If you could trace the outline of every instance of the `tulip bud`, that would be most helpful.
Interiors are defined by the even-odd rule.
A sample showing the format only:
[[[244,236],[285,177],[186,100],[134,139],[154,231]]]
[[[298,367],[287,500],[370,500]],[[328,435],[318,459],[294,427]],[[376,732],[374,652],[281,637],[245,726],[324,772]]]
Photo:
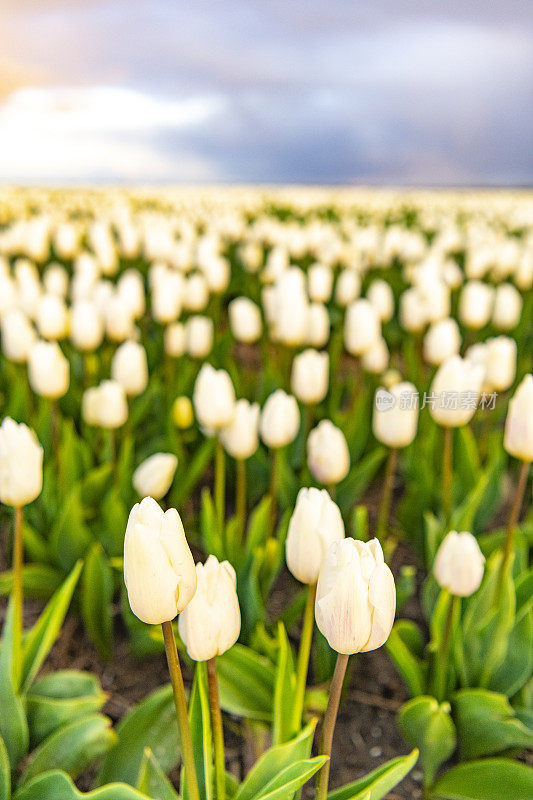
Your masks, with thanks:
[[[117,284],[118,294],[129,309],[134,319],[139,319],[144,313],[146,304],[144,282],[142,275],[138,270],[133,268],[125,271],[121,276]]]
[[[405,330],[414,333],[422,331],[428,321],[427,315],[423,300],[420,293],[415,287],[411,287],[403,292],[400,298],[400,308],[399,313],[401,325]]]
[[[34,392],[38,395],[52,399],[57,399],[63,396],[69,388],[70,376],[70,367],[69,363],[56,342],[36,341],[30,351],[28,361],[28,375],[30,384]]]
[[[393,626],[396,603],[396,592],[392,573],[384,561],[382,549],[377,539],[365,543],[348,537],[332,544],[327,552],[319,574],[315,607],[315,616],[318,627],[333,650],[347,655],[359,652],[367,652],[382,646],[387,639]]]
[[[99,387],[89,387],[84,392],[82,396],[82,410],[81,408],[82,417],[86,424],[93,426],[99,426]]]
[[[376,310],[382,322],[386,322],[393,318],[394,312],[394,295],[391,287],[385,280],[375,280],[369,287],[367,293],[367,298]]]
[[[466,424],[474,415],[477,405],[485,371],[481,365],[473,363],[456,355],[446,360],[439,368],[432,382],[430,393],[431,401],[429,405],[431,415],[438,424],[448,427],[456,427]]]
[[[73,343],[79,350],[86,352],[94,350],[99,347],[102,341],[104,333],[104,326],[102,318],[95,303],[89,300],[77,300],[72,307],[71,312],[70,336]]]
[[[346,307],[351,303],[359,296],[361,288],[361,280],[359,275],[354,269],[343,269],[337,279],[335,291],[335,300],[337,304],[342,307]]]
[[[118,347],[113,356],[111,364],[111,374],[112,378],[123,386],[126,393],[130,396],[136,396],[142,393],[146,388],[148,381],[148,370],[146,352],[142,345],[133,341],[126,341]]]
[[[390,387],[388,392],[384,389],[377,389],[373,415],[373,431],[375,438],[390,448],[402,448],[408,446],[414,439],[417,431],[418,413],[418,394],[414,385],[408,382],[401,382]],[[384,392],[387,403],[379,402]]]
[[[330,320],[328,311],[326,306],[320,303],[310,303],[307,309],[307,325],[306,330],[305,343],[315,348],[320,348],[325,346],[329,340],[330,330]]]
[[[517,357],[517,345],[514,339],[504,336],[492,338],[486,340],[485,379],[493,391],[506,391],[513,383],[516,375]]]
[[[201,359],[205,358],[210,352],[213,346],[214,330],[213,320],[208,317],[195,315],[189,318],[186,323],[186,341],[187,351],[190,356],[194,358]]]
[[[6,416],[0,427],[0,502],[15,507],[21,507],[30,503],[42,492],[42,473],[43,451],[33,431],[22,423],[18,423]]]
[[[189,276],[185,282],[184,287],[183,305],[186,310],[191,311],[201,311],[206,307],[209,301],[209,286],[203,274],[196,272]]]
[[[379,317],[373,305],[366,299],[361,299],[355,301],[348,306],[346,310],[344,329],[344,336],[345,346],[348,352],[355,356],[359,356],[367,350],[379,339],[381,334]]]
[[[180,637],[186,646],[189,657],[196,661],[205,661],[224,653],[234,645],[240,634],[241,620],[239,604],[236,589],[236,572],[227,560],[219,563],[215,556],[210,555],[204,565],[196,564],[197,587],[194,596],[179,617],[178,626]]]
[[[82,411],[85,421],[89,424],[93,424],[108,429],[114,429],[122,426],[128,418],[128,406],[125,391],[122,385],[113,380],[107,380],[100,383],[98,387],[94,387],[86,390],[82,403]]]
[[[36,334],[27,316],[20,309],[12,309],[2,316],[1,320],[2,350],[5,357],[9,360],[18,363],[23,363],[27,361],[30,352],[36,339]]]
[[[193,559],[178,512],[172,508],[164,512],[153,498],[147,497],[131,509],[127,525],[124,544],[124,578],[132,611],[142,621],[148,624],[158,624],[173,620],[190,602],[196,590],[196,573]]]
[[[107,336],[111,341],[120,342],[132,337],[134,326],[134,318],[130,307],[118,293],[109,297],[105,303],[105,314],[106,332]]]
[[[327,303],[331,297],[333,282],[333,272],[331,267],[318,263],[316,263],[309,268],[308,275],[308,293],[311,301],[321,303]]]
[[[262,439],[267,446],[276,449],[284,446],[295,440],[300,424],[300,415],[297,402],[294,396],[289,395],[279,388],[267,398],[260,417],[260,434]]]
[[[233,385],[229,374],[223,369],[217,371],[209,364],[204,364],[201,369],[196,379],[193,394],[193,404],[197,418],[201,426],[212,432],[217,431],[230,423],[235,412],[235,395]]]
[[[65,298],[68,291],[69,277],[65,268],[59,264],[51,263],[46,269],[43,276],[43,283],[46,293],[58,295],[56,296]]]
[[[447,589],[454,595],[462,597],[471,596],[479,587],[483,577],[485,559],[474,536],[468,532],[462,532],[450,531],[442,542],[437,552],[434,563],[433,570],[436,579],[440,586]]]
[[[375,374],[379,374],[383,372],[387,369],[390,359],[390,355],[387,344],[384,338],[380,336],[369,349],[364,352],[361,357],[361,367],[367,372]]]
[[[492,318],[493,325],[499,330],[513,330],[518,324],[522,313],[523,301],[519,291],[513,284],[507,283],[502,283],[496,289],[494,299],[494,306]]]
[[[327,352],[320,352],[312,349],[308,349],[297,355],[293,361],[291,373],[291,387],[294,394],[301,402],[307,405],[313,405],[322,401],[327,394],[329,382],[329,357]]]
[[[344,479],[348,473],[350,465],[350,456],[344,433],[329,420],[325,419],[320,422],[310,433],[307,440],[307,458],[309,467],[315,479],[325,485],[335,485]]]
[[[509,454],[525,462],[533,462],[533,374],[528,374],[523,379],[510,402],[505,425],[504,446]]]
[[[68,323],[68,318],[67,309],[64,300],[56,294],[43,294],[38,300],[36,312],[36,324],[40,334],[43,338],[51,340],[57,340],[62,338],[66,335]]]
[[[164,336],[164,346],[166,354],[171,357],[177,358],[182,356],[186,351],[186,330],[184,325],[179,322],[173,322],[166,326]]]
[[[307,584],[316,584],[326,551],[333,542],[344,538],[345,532],[343,520],[339,509],[325,489],[309,488],[301,488],[298,494],[295,509],[290,520],[286,544],[286,562],[291,573],[300,581]]]
[[[193,424],[194,418],[193,406],[189,398],[185,396],[180,396],[175,399],[172,409],[172,415],[174,423],[179,429],[187,429]]]
[[[424,355],[424,359],[430,364],[438,366],[452,356],[458,354],[461,344],[461,335],[456,321],[451,318],[446,318],[433,323],[425,334],[423,343]]]
[[[245,399],[241,399],[236,403],[233,417],[230,423],[220,430],[219,438],[227,452],[236,459],[245,460],[254,454],[258,446],[258,430],[260,411],[258,403],[250,403]]]
[[[163,324],[165,324],[175,321],[181,313],[183,293],[183,276],[178,271],[166,270],[161,273],[161,277],[156,281],[152,291],[151,302],[152,314],[155,320]]]
[[[494,290],[488,285],[480,281],[468,281],[463,287],[459,301],[458,315],[461,322],[468,328],[477,330],[483,327],[489,322],[492,311],[494,299]]]
[[[246,297],[238,297],[230,302],[228,308],[231,331],[236,340],[245,343],[254,343],[260,339],[262,331],[261,311],[253,301]]]
[[[156,500],[158,500],[165,496],[169,490],[172,483],[177,466],[178,460],[175,455],[167,453],[156,453],[145,460],[139,465],[133,474],[132,480],[133,486],[137,492],[142,497],[150,496]]]

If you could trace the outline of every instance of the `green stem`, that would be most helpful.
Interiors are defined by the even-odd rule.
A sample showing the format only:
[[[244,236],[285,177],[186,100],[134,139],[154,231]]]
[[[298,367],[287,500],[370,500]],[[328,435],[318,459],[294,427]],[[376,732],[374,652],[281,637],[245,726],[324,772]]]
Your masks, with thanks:
[[[520,516],[520,512],[527,483],[530,462],[523,461],[521,465],[518,483],[508,523],[504,548],[504,554],[499,570],[496,599],[498,605],[500,598],[505,574],[509,561],[514,550],[514,546],[515,530]]]
[[[15,683],[18,687],[21,671],[21,662],[23,619],[23,507],[15,507],[14,512],[14,536],[13,559],[13,608],[14,612],[13,635],[13,666]]]
[[[269,492],[271,502],[270,509],[269,532],[270,538],[274,532],[277,513],[277,507],[276,502],[279,474],[280,452],[280,448],[275,448],[271,450],[271,465],[270,488]]]
[[[398,449],[392,448],[389,452],[387,460],[385,476],[380,506],[376,532],[376,536],[381,543],[384,539],[389,518],[393,488],[398,455]]]
[[[246,517],[246,461],[238,458],[236,466],[237,470],[236,495],[236,511],[239,527],[239,531],[242,541],[244,537]]]
[[[216,441],[215,464],[215,506],[219,530],[221,535],[223,535],[225,515],[225,452],[222,444],[218,436]]]
[[[453,428],[449,427],[444,427],[444,431],[442,472],[442,504],[445,523],[447,524],[450,520],[452,509],[452,474],[453,456]]]
[[[182,757],[189,793],[190,800],[200,800],[195,765],[193,747],[182,675],[171,621],[165,621],[162,625],[167,660],[173,691],[175,705],[180,733]]]
[[[215,765],[215,774],[216,796],[217,800],[225,800],[225,772],[224,743],[222,717],[220,707],[217,676],[216,669],[216,658],[214,657],[206,661],[207,667],[209,698],[214,745]]]
[[[321,755],[331,756],[333,736],[340,700],[344,678],[349,659],[349,655],[339,653],[337,659],[333,677],[330,688],[328,703],[323,723],[319,751]],[[326,800],[328,789],[330,766],[330,757],[320,770],[316,790],[315,800]]]
[[[307,597],[303,620],[303,624],[298,656],[296,679],[296,685],[294,707],[294,718],[298,729],[300,729],[304,705],[304,701],[312,640],[314,625],[314,612],[316,593],[316,584],[310,584],[307,589]]]
[[[446,699],[447,682],[450,651],[454,620],[459,618],[461,598],[455,595],[451,595],[448,602],[448,605],[442,638],[436,656],[434,688],[434,695],[439,702],[441,702]]]

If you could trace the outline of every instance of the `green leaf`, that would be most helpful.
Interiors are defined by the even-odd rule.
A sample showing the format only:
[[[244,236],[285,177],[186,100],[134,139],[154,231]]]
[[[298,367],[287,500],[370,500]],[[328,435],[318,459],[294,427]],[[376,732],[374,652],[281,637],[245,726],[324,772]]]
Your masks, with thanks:
[[[204,488],[201,497],[201,505],[200,526],[202,534],[202,541],[206,551],[207,552],[216,556],[219,560],[223,560],[225,556],[224,548],[217,520],[216,512],[213,500],[209,489]]]
[[[533,796],[533,768],[507,759],[499,759],[495,758],[469,762],[455,767],[450,770],[436,782],[430,793],[430,799],[435,800],[530,800]]]
[[[37,746],[48,736],[60,727],[72,721],[92,714],[100,710],[106,702],[107,696],[96,677],[90,673],[71,670],[54,672],[33,683],[31,691],[26,698],[26,706],[32,747]]]
[[[455,726],[450,713],[450,703],[440,703],[434,697],[426,696],[419,696],[406,703],[400,710],[398,717],[399,727],[408,744],[418,748],[426,785],[431,785],[438,769],[454,752],[456,744],[456,735]]]
[[[104,659],[109,659],[111,655],[112,641],[112,623],[111,606],[114,590],[114,581],[111,567],[100,543],[94,543],[87,554],[81,581],[81,611],[83,620],[91,639]]]
[[[296,761],[310,757],[316,723],[313,719],[302,731],[299,735],[289,742],[269,749],[259,758],[248,774],[235,795],[234,800],[252,800],[258,796],[263,788],[277,775]]]
[[[200,480],[206,469],[208,464],[212,458],[215,445],[215,437],[207,437],[196,451],[194,457],[188,466],[187,472],[180,481],[176,480],[172,489],[170,505],[179,509],[192,493],[197,484]]]
[[[53,770],[37,777],[29,782],[15,793],[12,800],[53,800],[79,800],[84,797],[93,800],[152,800],[148,796],[124,784],[114,783],[87,793],[80,792],[67,774],[58,770]]]
[[[83,478],[81,489],[81,498],[84,505],[91,506],[98,506],[102,501],[109,487],[111,480],[114,466],[110,463],[104,463],[90,470]]]
[[[265,496],[261,501],[253,510],[250,515],[249,523],[247,529],[245,547],[245,553],[249,556],[253,553],[258,546],[265,544],[268,535],[271,500],[269,496]]]
[[[81,484],[77,483],[72,489],[63,503],[59,514],[52,528],[50,535],[50,551],[55,563],[64,570],[71,570],[79,559],[83,558],[92,541],[91,534],[85,523],[81,495]]]
[[[382,765],[362,778],[328,793],[328,800],[380,800],[406,776],[417,762],[419,752],[415,749],[409,755],[396,758]]]
[[[290,740],[297,733],[299,726],[299,720],[295,721],[293,710],[296,685],[296,676],[294,666],[292,650],[283,623],[278,622],[278,653],[274,694],[272,742],[275,746]]]
[[[70,574],[48,603],[35,625],[28,633],[24,641],[23,650],[23,658],[22,677],[23,691],[27,692],[38,671],[58,636],[82,570],[83,562],[79,561]]]
[[[144,752],[136,788],[155,800],[179,800],[179,797],[174,788],[165,774],[151,750],[148,746]]]
[[[465,689],[456,693],[453,698],[454,715],[460,738],[460,751],[462,760],[472,760],[480,757],[499,754],[507,750],[533,747],[533,730],[528,729],[517,717],[506,696],[482,689]]]
[[[336,496],[336,500],[343,513],[348,513],[364,492],[376,474],[386,457],[387,453],[387,449],[379,445],[363,458],[352,468],[347,476],[338,486]]]
[[[0,800],[10,800],[11,796],[11,771],[9,758],[3,738],[0,735]]]
[[[102,523],[102,528],[99,532],[98,537],[108,555],[113,556],[122,556],[124,551],[124,539],[126,527],[128,519],[128,511],[122,498],[119,487],[114,486],[106,495],[101,507]]]
[[[97,759],[101,757],[113,747],[117,738],[111,727],[111,721],[103,715],[95,714],[70,723],[62,727],[46,739],[31,755],[21,778],[21,786],[41,773],[61,768],[75,779]]]
[[[63,573],[53,567],[46,564],[34,563],[24,565],[22,573],[23,589],[25,597],[36,599],[48,599],[59,586],[63,578]],[[11,592],[13,585],[13,575],[11,570],[0,573],[0,595],[7,596]]]
[[[488,686],[491,690],[504,693],[508,696],[513,696],[521,689],[533,673],[533,569],[520,575],[515,584],[516,598],[516,614],[513,626],[509,634],[507,652],[505,657],[499,667],[493,672]]]
[[[217,672],[221,707],[228,712],[240,716],[268,722],[272,721],[272,711],[274,692],[274,667],[270,661],[257,654],[253,650],[242,645],[237,644],[221,656],[217,657]]]
[[[410,692],[414,696],[424,694],[426,689],[428,665],[422,658],[424,645],[422,635],[419,628],[414,622],[406,620],[399,620],[394,625],[386,645],[387,650],[406,684]]]
[[[0,733],[7,751],[12,769],[16,767],[27,752],[29,744],[29,735],[27,721],[22,701],[16,692],[14,684],[12,656],[13,646],[13,602],[11,597],[9,604],[3,628],[2,645],[0,652]]]
[[[116,728],[118,742],[114,748],[107,753],[98,775],[98,786],[111,781],[122,781],[131,785],[136,783],[144,754],[145,747],[150,747],[165,773],[174,768],[179,760],[179,740],[172,688],[170,684],[160,688],[151,694],[125,715]]]
[[[189,714],[196,772],[200,794],[203,800],[211,800],[213,793],[213,773],[212,750],[213,743],[211,725],[206,666],[205,662],[197,662],[195,674],[189,705]],[[185,770],[183,772],[181,789],[184,800],[189,800],[190,796],[188,789]]]
[[[287,767],[269,782],[258,794],[254,796],[253,800],[292,800],[295,793],[301,787],[328,761],[328,756],[317,756],[317,757],[301,760],[294,763]]]

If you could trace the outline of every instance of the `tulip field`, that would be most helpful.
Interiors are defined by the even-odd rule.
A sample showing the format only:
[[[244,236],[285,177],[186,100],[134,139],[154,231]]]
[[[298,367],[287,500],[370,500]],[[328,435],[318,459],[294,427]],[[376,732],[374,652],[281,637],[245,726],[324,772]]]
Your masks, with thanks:
[[[0,800],[381,800],[533,800],[533,515],[530,467],[533,457],[533,195],[525,191],[461,192],[244,187],[73,190],[0,188]]]

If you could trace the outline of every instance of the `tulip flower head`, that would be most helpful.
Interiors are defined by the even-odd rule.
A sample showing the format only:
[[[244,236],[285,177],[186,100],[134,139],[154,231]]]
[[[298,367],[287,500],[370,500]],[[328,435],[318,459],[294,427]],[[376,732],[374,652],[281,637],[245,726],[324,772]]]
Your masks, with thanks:
[[[533,461],[533,374],[528,374],[523,379],[510,402],[505,426],[504,447],[509,454],[522,461],[527,462]]]
[[[258,436],[258,431],[260,411],[259,404],[250,402],[245,399],[240,399],[235,406],[235,412],[230,423],[219,432],[220,440],[228,453],[233,457],[240,460],[244,460],[251,457],[257,449],[259,443]]]
[[[390,633],[394,619],[396,604],[396,593],[394,579],[389,568],[384,562],[383,552],[377,538],[367,543],[347,537],[332,544],[327,552],[319,574],[315,607],[315,616],[317,624],[332,649],[339,653],[348,654],[371,651],[383,645]]]
[[[18,423],[6,416],[0,427],[0,502],[15,507],[21,507],[35,500],[42,490],[42,472],[43,450],[36,437],[34,432],[23,423]]]
[[[235,412],[235,393],[229,374],[223,369],[217,370],[209,364],[203,364],[195,383],[193,395],[193,403],[197,418],[201,426],[208,431],[215,432],[219,430],[230,423]]]
[[[325,489],[309,488],[301,488],[298,494],[295,509],[290,520],[286,544],[286,562],[291,573],[302,583],[315,584],[327,550],[332,543],[344,538],[345,532],[343,520],[339,509]]]
[[[287,394],[279,388],[269,396],[262,410],[260,421],[260,432],[262,440],[269,448],[280,448],[292,442],[296,437],[300,423],[300,415],[296,398]]]
[[[474,536],[468,532],[462,532],[450,531],[441,544],[436,555],[433,570],[435,576],[440,586],[447,589],[454,595],[461,597],[467,597],[474,593],[480,586],[483,576],[485,559]]]
[[[350,456],[346,440],[342,431],[329,420],[323,420],[310,432],[307,442],[307,458],[309,467],[315,479],[325,485],[335,485],[344,479],[348,473],[350,465]]]
[[[239,637],[241,622],[240,609],[236,589],[236,572],[227,560],[219,563],[215,556],[210,555],[204,564],[196,564],[197,589],[193,597],[179,617],[178,626],[180,636],[187,648],[188,655],[195,661],[205,661],[222,654],[232,647]]]
[[[173,454],[167,453],[156,453],[145,460],[138,466],[133,475],[132,482],[135,489],[141,497],[149,496],[157,500],[165,496],[170,488],[177,467],[178,461],[177,457]]]
[[[193,559],[178,512],[172,508],[164,512],[153,498],[146,497],[132,508],[127,524],[124,546],[124,578],[131,610],[140,620],[148,624],[158,624],[173,620],[190,602],[196,590],[196,572]]]

